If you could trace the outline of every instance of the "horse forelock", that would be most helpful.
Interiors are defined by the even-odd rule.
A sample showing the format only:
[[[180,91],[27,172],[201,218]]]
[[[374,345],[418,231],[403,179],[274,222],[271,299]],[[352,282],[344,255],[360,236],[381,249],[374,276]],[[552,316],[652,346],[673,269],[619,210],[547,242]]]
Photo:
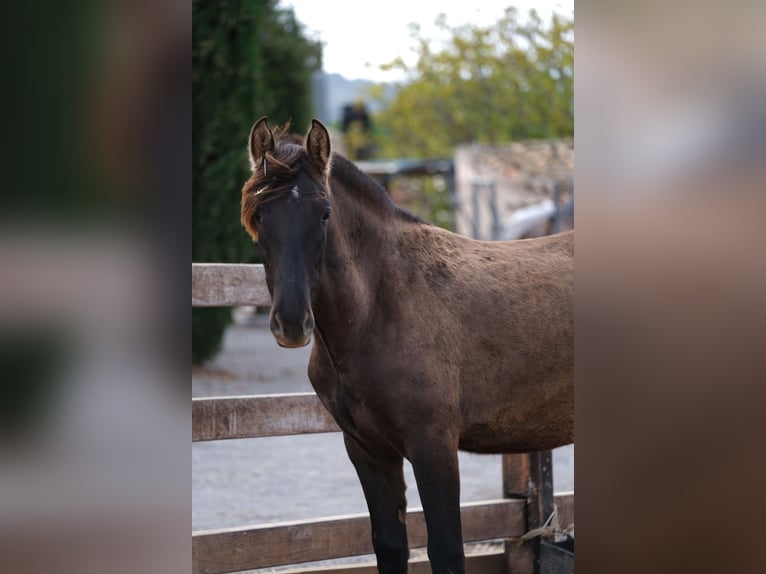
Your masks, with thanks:
[[[299,191],[301,195],[321,197],[326,196],[326,190],[320,185],[309,187],[296,185],[296,181],[301,173],[305,173],[309,178],[318,184],[322,184],[322,177],[313,166],[303,145],[303,138],[286,132],[288,125],[281,129],[275,129],[274,133],[276,142],[274,151],[266,154],[263,164],[256,167],[252,175],[243,186],[241,205],[241,222],[253,239],[257,239],[257,232],[252,223],[255,212],[259,205],[278,198],[289,192]]]

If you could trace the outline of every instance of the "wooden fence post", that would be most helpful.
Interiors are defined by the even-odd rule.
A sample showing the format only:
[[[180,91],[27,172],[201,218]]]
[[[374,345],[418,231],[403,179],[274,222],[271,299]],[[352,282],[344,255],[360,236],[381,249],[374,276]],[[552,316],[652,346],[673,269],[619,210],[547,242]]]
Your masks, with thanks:
[[[502,456],[503,495],[507,498],[522,498],[526,500],[525,519],[525,532],[543,526],[554,510],[552,463],[552,454],[549,450],[526,454],[506,455]],[[539,574],[540,538],[538,537],[526,542],[505,541],[506,574]]]

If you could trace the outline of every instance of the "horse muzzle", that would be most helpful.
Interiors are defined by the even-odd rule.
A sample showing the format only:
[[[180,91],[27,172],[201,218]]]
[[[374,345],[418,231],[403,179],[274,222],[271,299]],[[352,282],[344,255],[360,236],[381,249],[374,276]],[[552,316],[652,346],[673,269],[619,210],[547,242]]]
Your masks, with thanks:
[[[277,311],[272,311],[270,319],[270,329],[279,346],[287,348],[296,348],[306,346],[310,341],[315,325],[313,315],[310,309],[303,312],[302,316],[293,318]]]

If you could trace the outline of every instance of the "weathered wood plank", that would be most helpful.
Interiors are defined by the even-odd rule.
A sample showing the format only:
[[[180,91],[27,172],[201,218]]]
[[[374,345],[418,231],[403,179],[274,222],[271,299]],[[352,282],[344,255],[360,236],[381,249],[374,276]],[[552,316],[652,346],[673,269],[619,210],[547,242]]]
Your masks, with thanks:
[[[201,441],[291,435],[309,433],[336,432],[340,430],[332,417],[314,393],[292,393],[286,394],[200,398],[192,399],[192,442]]]
[[[530,475],[530,459],[528,454],[508,454],[502,456],[502,468],[503,496],[507,498],[519,498],[526,499],[528,495]]]
[[[516,499],[521,498],[526,499],[526,518],[525,531],[541,527],[553,511],[552,452],[549,450],[525,454],[503,455],[502,460],[503,484],[504,496]],[[540,538],[534,538],[523,543],[513,542],[506,542],[507,570],[516,574],[535,574],[539,572]]]
[[[466,554],[466,574],[504,574],[504,559],[502,549],[498,544],[497,548]],[[321,564],[314,566],[297,567],[293,569],[280,570],[280,574],[378,574],[377,565],[373,560],[347,565],[327,565]],[[432,570],[427,555],[409,559],[408,566],[408,574],[431,574]]]
[[[193,573],[198,574],[218,574],[288,564],[293,564],[373,553],[368,515],[355,515],[315,520],[249,527],[193,532]],[[466,542],[516,536],[524,532],[524,500],[496,500],[462,505],[463,536]],[[423,511],[414,511],[407,514],[408,535],[410,547],[424,547],[427,541]]]
[[[217,306],[235,306],[244,305],[271,306],[271,299],[266,286],[265,273],[262,264],[192,263],[192,306],[202,307]]]

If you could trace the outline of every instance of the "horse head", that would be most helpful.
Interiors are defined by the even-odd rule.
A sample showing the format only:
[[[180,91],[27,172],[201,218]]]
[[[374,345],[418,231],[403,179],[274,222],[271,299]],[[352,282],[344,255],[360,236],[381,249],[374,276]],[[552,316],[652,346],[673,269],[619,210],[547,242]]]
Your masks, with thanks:
[[[249,155],[253,174],[243,188],[242,207],[242,223],[259,246],[266,274],[267,285],[272,298],[270,328],[278,344],[283,347],[300,347],[309,344],[315,326],[312,308],[312,294],[318,284],[323,265],[328,226],[331,210],[328,187],[331,148],[329,135],[324,125],[314,119],[304,143],[276,138],[264,116],[252,128],[248,143]]]

